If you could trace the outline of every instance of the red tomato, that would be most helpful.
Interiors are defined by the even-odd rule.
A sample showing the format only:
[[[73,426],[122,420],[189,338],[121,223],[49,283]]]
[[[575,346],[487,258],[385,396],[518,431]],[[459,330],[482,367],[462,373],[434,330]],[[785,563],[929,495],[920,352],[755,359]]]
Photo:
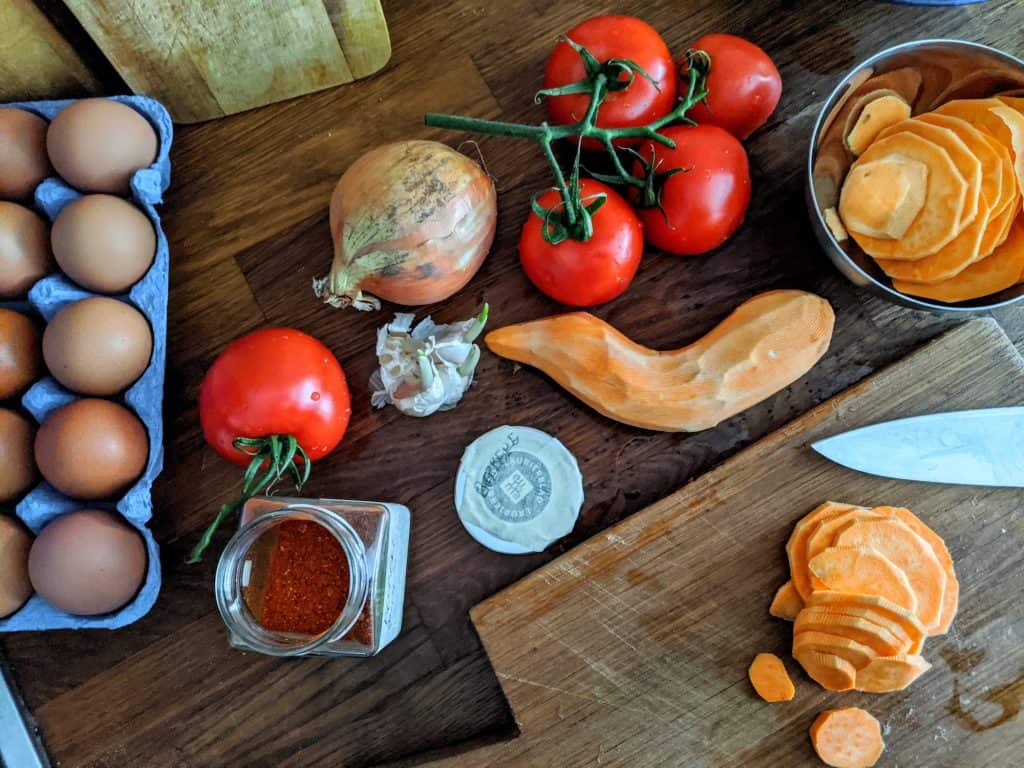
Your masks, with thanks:
[[[553,246],[542,237],[543,221],[532,211],[522,229],[519,246],[520,259],[527,276],[538,289],[553,299],[567,305],[583,307],[597,305],[614,299],[628,288],[637,270],[643,251],[643,236],[639,218],[624,198],[608,186],[590,178],[581,179],[582,196],[589,204],[594,196],[603,193],[608,199],[593,215],[593,235],[586,243],[569,239]],[[550,190],[539,198],[540,205],[548,209],[560,207],[561,198],[557,191]]]
[[[642,126],[664,116],[674,108],[677,91],[677,74],[670,51],[656,30],[640,19],[619,15],[603,15],[586,20],[566,34],[568,38],[587,49],[602,64],[610,59],[625,59],[636,63],[652,78],[657,87],[637,72],[630,87],[609,93],[601,104],[596,122],[598,126],[610,128]],[[554,48],[547,63],[544,85],[546,89],[564,86],[584,79],[587,75],[583,59],[567,42],[561,41]],[[572,124],[585,116],[591,101],[590,95],[585,93],[548,97],[547,102],[551,124],[560,125]],[[599,146],[594,142],[585,140],[584,147]]]
[[[653,157],[654,166],[662,173],[680,167],[683,172],[661,177],[661,207],[639,208],[638,213],[643,223],[645,240],[661,250],[678,255],[702,254],[719,246],[732,235],[744,220],[751,193],[748,158],[740,141],[721,128],[711,125],[680,125],[663,129],[661,133],[677,142],[674,150],[652,141],[645,142],[638,151],[648,162]],[[642,177],[644,170],[638,159],[634,165],[633,174]]]
[[[705,51],[711,56],[711,68],[707,79],[708,95],[706,102],[702,102],[688,111],[687,116],[701,124],[718,125],[742,141],[765,123],[778,104],[782,90],[781,76],[769,56],[758,46],[744,39],[726,34],[710,34],[698,39],[691,49]],[[685,73],[687,66],[685,56],[680,62],[680,70]]]
[[[253,457],[233,447],[233,441],[240,437],[258,438],[273,435],[293,435],[312,460],[317,460],[331,451],[343,438],[351,413],[349,392],[343,371],[335,356],[318,340],[297,330],[286,328],[270,328],[249,333],[230,344],[216,360],[205,376],[199,394],[200,419],[206,440],[220,456],[237,464],[248,465]]]

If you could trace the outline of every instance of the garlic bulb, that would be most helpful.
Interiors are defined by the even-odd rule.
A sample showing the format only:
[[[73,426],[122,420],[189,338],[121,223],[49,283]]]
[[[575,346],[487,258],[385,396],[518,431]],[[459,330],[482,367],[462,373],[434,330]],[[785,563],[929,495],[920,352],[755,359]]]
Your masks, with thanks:
[[[379,329],[376,350],[380,367],[370,378],[373,406],[381,409],[391,403],[407,416],[426,417],[440,410],[450,410],[456,406],[472,382],[475,369],[480,357],[480,349],[474,342],[486,324],[489,308],[486,303],[477,318],[450,324],[436,325],[429,316],[413,327],[414,315],[410,313],[398,313],[392,322]]]

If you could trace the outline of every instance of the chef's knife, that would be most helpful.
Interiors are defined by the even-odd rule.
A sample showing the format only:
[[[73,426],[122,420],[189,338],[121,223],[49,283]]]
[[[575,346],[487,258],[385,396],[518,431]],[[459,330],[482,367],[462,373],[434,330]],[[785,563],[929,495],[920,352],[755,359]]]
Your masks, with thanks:
[[[933,414],[874,424],[840,434],[812,444],[814,450],[836,463],[865,473],[899,479],[952,484],[1024,488],[1024,407],[1008,407]]]
[[[29,726],[27,712],[20,702],[9,671],[0,656],[0,768],[47,768],[51,766],[38,736]]]

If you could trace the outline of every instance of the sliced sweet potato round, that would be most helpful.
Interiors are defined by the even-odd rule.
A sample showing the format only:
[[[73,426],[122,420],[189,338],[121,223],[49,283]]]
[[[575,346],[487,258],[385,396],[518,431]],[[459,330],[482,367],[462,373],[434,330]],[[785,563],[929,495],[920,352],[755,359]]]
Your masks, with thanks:
[[[967,268],[953,277],[941,282],[930,284],[912,283],[894,280],[893,285],[899,291],[913,295],[949,303],[963,302],[992,295],[1017,284],[1024,275],[1024,225],[1019,214],[1008,238],[987,257]]]
[[[863,595],[823,590],[818,590],[811,594],[806,607],[818,607],[837,613],[864,618],[879,624],[890,631],[895,637],[906,637],[910,647],[920,644],[927,635],[928,630],[920,621],[915,614],[877,595]]]
[[[795,693],[795,688],[781,659],[773,653],[759,653],[752,662],[748,670],[748,676],[754,689],[762,699],[768,702],[779,702],[793,700]]]
[[[868,646],[840,635],[813,631],[805,631],[794,634],[793,649],[794,655],[802,649],[835,655],[846,660],[858,670],[866,666],[879,655]]]
[[[877,594],[915,613],[917,609],[917,598],[906,574],[889,559],[877,551],[866,547],[845,547],[831,546],[809,559],[808,566],[812,574],[824,587],[834,591],[850,592],[860,594]]]
[[[914,134],[903,132],[875,141],[854,164],[869,162],[892,155],[901,155],[909,160],[925,164],[929,168],[925,203],[917,217],[901,238],[894,240],[874,238],[858,233],[844,217],[844,222],[852,237],[865,252],[876,258],[912,260],[922,258],[936,252],[954,239],[961,229],[960,222],[968,196],[967,182],[946,150],[935,144]]]
[[[927,188],[928,169],[925,164],[895,153],[870,162],[858,163],[851,168],[842,187],[839,208],[841,219],[848,230],[871,237],[892,240],[902,238],[924,206]]]
[[[805,608],[798,616],[794,624],[794,633],[812,631],[843,636],[870,647],[880,655],[893,656],[905,652],[906,647],[906,637],[898,637],[880,625],[864,618],[831,612],[826,608]]]
[[[961,229],[974,221],[978,211],[978,202],[981,196],[983,175],[981,161],[971,150],[969,146],[952,130],[913,118],[890,127],[881,132],[878,139],[883,139],[898,133],[912,133],[945,149],[960,173],[967,182],[968,188],[963,210],[957,224]]]
[[[819,715],[811,726],[810,735],[813,747],[821,761],[831,768],[873,768],[884,751],[885,745],[878,720],[865,710],[856,708],[826,710]]]
[[[777,591],[769,610],[770,615],[789,621],[794,621],[804,604],[791,579],[784,583]]]
[[[1008,149],[1014,158],[1014,168],[1018,186],[1024,187],[1024,115],[1009,107],[997,98],[987,99],[960,99],[947,102],[934,110],[937,113],[958,117],[989,133]]]
[[[959,583],[956,575],[953,561],[943,539],[913,513],[909,509],[898,507],[878,507],[873,510],[882,515],[895,515],[928,542],[945,570],[947,579],[943,602],[943,609],[938,627],[929,632],[929,636],[940,635],[947,632],[957,612],[959,592]]]
[[[828,547],[833,545],[837,534],[845,527],[858,520],[868,518],[883,517],[869,509],[858,507],[829,517],[820,521],[814,528],[807,540],[806,549],[806,562]],[[827,587],[821,581],[816,579],[812,573],[808,579],[812,589],[824,589]]]
[[[804,599],[811,594],[810,576],[807,566],[807,543],[810,536],[821,521],[854,509],[863,509],[852,505],[827,501],[814,509],[797,522],[786,545],[786,549],[793,585],[800,597]]]
[[[808,676],[824,688],[831,691],[843,691],[852,690],[856,680],[857,671],[849,662],[833,654],[827,654],[808,649],[800,649],[795,652],[794,656],[804,669]]]
[[[911,118],[911,107],[900,95],[889,89],[881,89],[862,96],[859,108],[855,107],[848,120],[846,134],[847,149],[855,156],[862,154],[884,129]]]
[[[849,526],[837,535],[834,543],[839,547],[868,548],[882,555],[905,574],[916,597],[917,605],[915,614],[926,628],[931,629],[937,626],[941,615],[946,578],[945,572],[929,544],[897,517],[858,521]]]
[[[961,118],[935,113],[926,113],[913,118],[921,123],[943,128],[953,132],[968,148],[981,164],[981,194],[990,201],[990,206],[995,214],[1001,213],[1005,202],[1009,199],[1011,193],[1009,185],[1004,192],[1004,170],[1009,170],[1012,179],[1012,162],[1004,148],[988,135]],[[1004,158],[1010,162],[1010,168],[1004,169],[1003,162]],[[1002,154],[997,148],[1003,149]]]
[[[930,668],[931,664],[919,655],[907,654],[889,657],[877,657],[866,666],[858,670],[856,674],[855,688],[861,691],[875,693],[885,693],[903,690]]]

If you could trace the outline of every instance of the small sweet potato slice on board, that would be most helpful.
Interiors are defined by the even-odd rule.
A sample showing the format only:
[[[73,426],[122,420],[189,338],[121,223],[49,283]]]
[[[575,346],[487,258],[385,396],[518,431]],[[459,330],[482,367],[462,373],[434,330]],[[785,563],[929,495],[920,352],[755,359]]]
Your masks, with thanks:
[[[855,689],[872,693],[885,693],[903,690],[930,668],[931,664],[919,655],[908,654],[889,657],[877,657],[866,666],[858,670],[856,674]]]
[[[990,255],[978,262],[969,266],[954,277],[937,283],[925,284],[894,280],[893,285],[899,291],[913,295],[949,303],[963,302],[991,295],[1017,284],[1024,275],[1024,223],[1019,214],[1007,239]]]
[[[877,507],[874,511],[884,515],[895,515],[923,538],[932,548],[945,571],[947,579],[943,602],[943,608],[938,627],[929,632],[929,636],[940,635],[947,632],[957,612],[959,593],[959,583],[956,575],[953,561],[943,539],[908,509],[897,507]]]
[[[800,610],[804,607],[804,603],[791,580],[784,583],[777,591],[769,610],[770,615],[789,621],[794,621]]]
[[[840,635],[811,631],[805,631],[794,634],[793,647],[794,654],[803,649],[816,652],[835,655],[846,660],[858,670],[866,666],[879,655],[868,646]]]
[[[857,671],[848,661],[835,655],[806,649],[795,650],[794,656],[804,669],[808,676],[824,688],[831,691],[843,691],[852,690],[855,684]]]
[[[880,625],[899,638],[905,638],[910,652],[915,652],[914,647],[919,650],[928,631],[915,614],[877,595],[862,595],[822,590],[812,593],[807,603],[807,607],[821,608],[834,613],[864,618]]]
[[[835,591],[879,595],[913,612],[917,611],[917,598],[906,574],[889,559],[875,550],[865,547],[843,547],[831,546],[809,559],[808,566],[812,574],[823,587]]]
[[[835,546],[868,548],[882,555],[905,574],[916,597],[917,606],[915,613],[922,624],[929,629],[937,627],[941,615],[946,579],[945,572],[929,544],[896,516],[889,518],[857,521],[840,532],[835,539]]]
[[[872,648],[880,656],[894,656],[906,652],[906,636],[898,637],[880,625],[864,618],[835,613],[825,608],[817,608],[805,608],[798,616],[794,626],[794,633],[811,631],[842,636]]]
[[[793,585],[800,597],[805,600],[811,593],[810,574],[807,568],[807,542],[817,525],[822,521],[854,509],[864,509],[853,505],[827,501],[814,509],[798,521],[786,545],[786,549]]]
[[[877,762],[885,748],[880,725],[877,719],[863,709],[855,708],[826,710],[819,715],[811,726],[810,735],[813,747],[821,761],[831,768],[872,768]]]
[[[762,699],[768,702],[779,702],[793,700],[795,693],[795,688],[781,659],[776,655],[769,653],[759,653],[752,662],[748,670],[748,676],[754,689]]]
[[[876,140],[854,164],[870,162],[893,156],[903,157],[908,161],[924,164],[928,169],[925,202],[915,220],[899,239],[874,238],[858,232],[848,217],[848,212],[856,210],[858,206],[870,206],[875,202],[870,198],[859,200],[840,196],[840,213],[852,237],[864,251],[873,257],[898,260],[910,260],[922,258],[936,252],[955,238],[962,228],[960,224],[968,199],[968,184],[947,151],[937,145],[912,133],[897,133],[886,138]]]

